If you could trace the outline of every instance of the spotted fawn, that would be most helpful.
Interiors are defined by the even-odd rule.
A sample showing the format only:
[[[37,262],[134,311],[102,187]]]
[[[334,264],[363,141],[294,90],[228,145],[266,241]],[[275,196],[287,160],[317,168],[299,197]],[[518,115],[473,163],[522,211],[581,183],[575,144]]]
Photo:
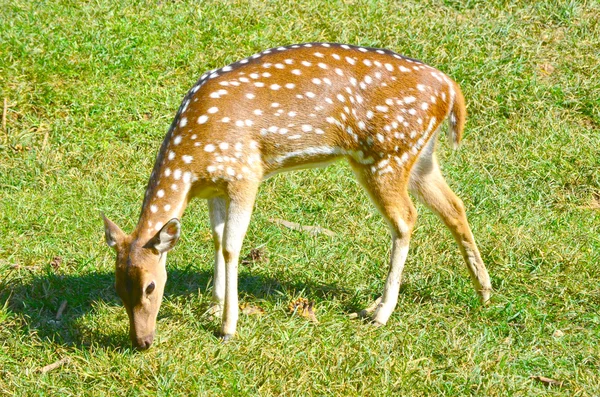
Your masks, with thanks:
[[[466,115],[464,98],[458,85],[443,73],[421,62],[387,50],[341,44],[311,43],[273,48],[203,75],[185,96],[158,153],[146,191],[138,224],[129,236],[104,216],[106,242],[117,251],[116,288],[129,315],[131,343],[139,349],[148,348],[153,341],[157,317],[167,277],[166,256],[180,236],[180,218],[190,199],[196,197],[207,199],[215,249],[212,312],[222,318],[221,334],[225,340],[235,334],[238,317],[238,299],[237,284],[239,255],[261,181],[279,172],[324,165],[345,158],[390,228],[392,239],[390,266],[382,297],[367,313],[375,324],[385,325],[397,303],[402,273],[416,216],[415,208],[408,195],[409,191],[440,217],[456,239],[477,292],[484,303],[489,300],[491,289],[490,280],[469,226],[462,201],[452,192],[442,176],[435,154],[436,137],[442,122],[448,118],[448,137],[454,148],[460,143]]]

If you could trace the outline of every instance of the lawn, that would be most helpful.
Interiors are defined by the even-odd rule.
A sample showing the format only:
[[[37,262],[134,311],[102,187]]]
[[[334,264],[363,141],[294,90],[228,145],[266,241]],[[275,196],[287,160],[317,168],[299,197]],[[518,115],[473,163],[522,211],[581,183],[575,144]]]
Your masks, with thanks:
[[[537,395],[598,396],[600,390],[600,3],[593,1],[366,1],[211,1],[93,2],[0,0],[0,107],[4,108],[0,139],[0,395],[341,395],[345,396],[420,395]],[[309,41],[341,42],[389,49],[422,60],[452,76],[462,87],[470,111],[463,143],[457,152],[441,141],[438,153],[448,182],[465,203],[471,224],[495,288],[490,305],[480,306],[455,242],[436,217],[420,205],[397,309],[382,329],[347,317],[382,293],[390,249],[387,227],[343,162],[325,168],[278,175],[263,183],[241,257],[260,249],[261,256],[240,265],[241,305],[261,308],[265,313],[241,316],[235,340],[222,344],[216,335],[220,324],[206,315],[212,288],[212,245],[206,203],[194,200],[182,220],[183,236],[168,260],[169,279],[159,317],[157,340],[147,352],[130,349],[127,316],[114,290],[114,253],[105,245],[100,210],[129,232],[135,225],[155,155],[184,95],[202,73],[271,47]],[[317,324],[289,311],[288,305],[298,297],[314,301]],[[269,221],[274,218],[330,229],[334,235],[304,233]]]

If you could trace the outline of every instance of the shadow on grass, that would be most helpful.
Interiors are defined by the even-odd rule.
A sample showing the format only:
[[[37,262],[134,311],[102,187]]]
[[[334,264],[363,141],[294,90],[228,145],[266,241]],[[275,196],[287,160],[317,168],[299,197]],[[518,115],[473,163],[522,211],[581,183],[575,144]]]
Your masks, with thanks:
[[[130,348],[127,316],[114,289],[114,274],[110,273],[93,272],[81,275],[61,275],[49,271],[44,275],[35,275],[30,277],[7,279],[0,281],[0,304],[6,303],[9,311],[19,315],[25,320],[25,327],[34,332],[43,340],[67,346],[83,347],[93,345],[121,350]],[[354,296],[351,293],[334,285],[318,284],[311,282],[286,283],[269,277],[242,271],[239,280],[239,296],[251,296],[257,299],[275,302],[280,301],[289,292],[307,291],[313,297],[326,300],[336,295]],[[165,290],[165,299],[172,299],[176,298],[191,301],[200,293],[205,295],[204,303],[210,301],[210,292],[207,287],[212,283],[212,271],[190,269],[170,269]],[[86,319],[84,317],[94,313],[102,312],[106,306],[119,308],[120,315],[117,324],[97,323],[93,316]],[[67,306],[62,315],[57,320],[57,311],[66,300]],[[159,314],[159,319],[172,315],[164,306]],[[207,321],[207,331],[217,332],[216,325],[211,326]],[[199,312],[204,312],[208,307],[201,307]]]

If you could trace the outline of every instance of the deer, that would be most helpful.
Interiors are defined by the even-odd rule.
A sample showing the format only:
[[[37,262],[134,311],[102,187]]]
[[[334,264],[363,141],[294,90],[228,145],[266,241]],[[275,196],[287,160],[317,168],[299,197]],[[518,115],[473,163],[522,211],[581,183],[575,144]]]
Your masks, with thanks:
[[[443,178],[435,153],[437,137],[444,121],[448,120],[447,136],[452,147],[457,148],[462,138],[466,115],[465,99],[458,84],[442,72],[420,61],[383,49],[333,43],[305,43],[272,48],[202,75],[185,96],[161,145],[146,189],[139,219],[134,231],[129,236],[103,214],[106,243],[116,251],[115,286],[128,314],[131,341],[135,349],[148,349],[154,340],[157,318],[167,278],[166,256],[178,241],[181,231],[180,219],[191,198],[207,199],[214,246],[214,276],[210,313],[221,319],[220,337],[225,341],[235,336],[238,319],[238,263],[260,182],[280,172],[326,165],[344,158],[390,228],[392,247],[388,273],[381,298],[359,314],[378,326],[386,325],[397,304],[402,275],[417,214],[409,192],[439,217],[455,238],[480,301],[484,304],[489,301],[492,288],[489,276],[466,217],[465,207]]]

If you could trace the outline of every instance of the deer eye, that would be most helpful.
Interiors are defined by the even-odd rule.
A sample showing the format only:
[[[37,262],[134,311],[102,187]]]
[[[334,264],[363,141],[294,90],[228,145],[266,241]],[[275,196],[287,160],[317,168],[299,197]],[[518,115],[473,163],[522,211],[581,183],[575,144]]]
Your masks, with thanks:
[[[155,282],[153,281],[146,287],[146,291],[145,291],[147,295],[151,294],[155,289]]]

